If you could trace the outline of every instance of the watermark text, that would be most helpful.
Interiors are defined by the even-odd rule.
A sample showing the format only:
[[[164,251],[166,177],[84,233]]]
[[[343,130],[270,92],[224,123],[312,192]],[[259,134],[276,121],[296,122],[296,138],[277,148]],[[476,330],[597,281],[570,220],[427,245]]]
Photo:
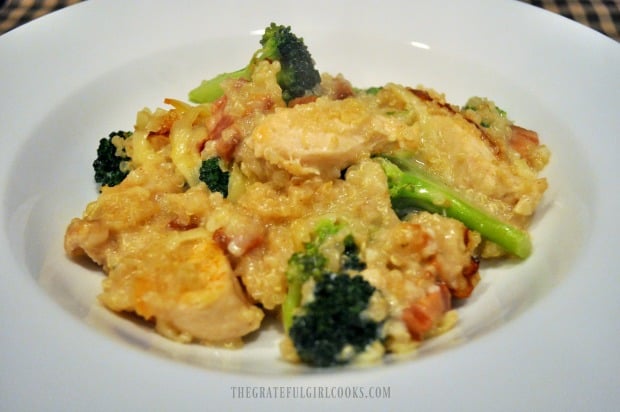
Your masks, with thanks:
[[[231,386],[231,395],[233,399],[389,399],[391,396],[391,386]]]

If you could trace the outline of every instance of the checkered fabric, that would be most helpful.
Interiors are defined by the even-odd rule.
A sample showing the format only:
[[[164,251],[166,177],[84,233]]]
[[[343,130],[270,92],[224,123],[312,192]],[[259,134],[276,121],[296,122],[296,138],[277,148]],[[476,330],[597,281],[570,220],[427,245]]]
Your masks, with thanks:
[[[30,21],[49,13],[82,1],[80,0],[0,0],[0,35]]]
[[[620,42],[620,0],[518,0],[526,2],[572,19],[582,24],[592,28]],[[48,13],[79,2],[80,0],[0,0],[0,35],[16,27]]]
[[[620,1],[616,0],[591,0],[587,1],[561,0],[527,0],[526,2],[569,18],[598,31],[620,42]]]

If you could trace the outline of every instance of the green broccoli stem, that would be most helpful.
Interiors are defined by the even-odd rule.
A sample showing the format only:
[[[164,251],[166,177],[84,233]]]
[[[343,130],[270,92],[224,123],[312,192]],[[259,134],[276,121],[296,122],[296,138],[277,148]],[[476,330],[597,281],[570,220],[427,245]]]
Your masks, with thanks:
[[[303,40],[292,33],[290,27],[271,23],[265,30],[260,42],[262,47],[254,53],[248,65],[244,68],[234,72],[221,74],[212,79],[204,81],[189,93],[189,100],[195,103],[210,103],[224,94],[220,83],[227,79],[242,78],[250,81],[253,72],[257,64],[262,61],[279,61],[281,68],[275,78],[282,91],[282,98],[287,104],[295,98],[304,96],[308,93],[314,93],[314,89],[321,81],[320,73],[316,70],[314,61]]]
[[[229,73],[222,73],[211,79],[202,81],[200,85],[193,89],[189,93],[189,99],[194,103],[200,104],[203,103],[210,103],[223,96],[224,92],[221,86],[222,81],[229,79],[243,79],[250,80],[252,63],[243,68]]]
[[[301,299],[301,295],[302,282],[289,282],[287,294],[282,304],[281,311],[282,321],[285,331],[289,330],[293,322],[294,314],[297,308],[300,307]]]
[[[386,156],[376,158],[387,175],[391,200],[395,210],[418,209],[440,214],[459,220],[468,228],[477,232],[484,238],[495,243],[508,252],[520,258],[527,258],[531,253],[532,247],[530,238],[528,233],[496,218],[465,200],[453,190],[442,184],[426,173],[409,158],[401,156]]]

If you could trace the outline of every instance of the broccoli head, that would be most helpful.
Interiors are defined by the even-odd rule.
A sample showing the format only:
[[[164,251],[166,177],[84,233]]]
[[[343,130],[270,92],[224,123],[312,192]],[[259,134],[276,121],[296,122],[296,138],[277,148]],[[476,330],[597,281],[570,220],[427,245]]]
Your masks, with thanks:
[[[212,79],[203,81],[199,86],[190,91],[189,98],[193,103],[207,103],[215,100],[223,95],[223,91],[220,85],[223,80],[238,78],[250,80],[255,66],[259,62],[263,60],[274,61],[280,61],[281,69],[277,76],[277,81],[282,90],[282,96],[285,102],[310,93],[321,82],[320,73],[316,70],[314,61],[302,38],[297,37],[292,31],[290,27],[272,23],[265,30],[260,42],[262,48],[256,51],[247,66],[233,72],[220,74]]]
[[[364,312],[369,308],[372,296],[379,292],[359,274],[366,266],[360,256],[360,250],[353,237],[348,231],[345,225],[328,220],[320,223],[314,231],[312,240],[306,243],[303,250],[292,255],[289,260],[287,272],[288,292],[282,307],[282,316],[285,329],[301,361],[310,365],[323,367],[348,363],[369,346],[381,339],[383,319],[373,319]],[[334,262],[330,262],[325,253],[333,255],[335,251],[339,258]]]
[[[375,292],[375,288],[362,277],[358,275],[351,276],[343,273],[330,273],[325,275],[314,285],[313,299],[303,306],[300,313],[294,317],[292,325],[289,331],[289,335],[301,360],[305,363],[315,366],[324,367],[347,363],[357,354],[364,351],[367,346],[380,338],[380,323],[362,314],[368,308],[370,299]]]
[[[133,133],[126,131],[116,131],[109,134],[108,138],[101,138],[97,151],[97,157],[93,164],[95,182],[102,186],[115,186],[125,179],[129,172],[127,164],[131,159],[127,154],[124,146],[125,140]]]
[[[265,32],[260,42],[263,47],[260,52],[259,59],[278,60],[281,64],[281,69],[277,76],[277,81],[282,89],[282,97],[287,102],[295,98],[304,96],[307,92],[312,90],[321,81],[319,72],[316,70],[314,61],[303,40],[291,32],[291,28],[273,23],[265,29]]]
[[[209,189],[213,192],[220,192],[224,197],[228,197],[228,188],[230,173],[222,169],[220,165],[220,157],[213,157],[202,161],[199,172],[199,179],[206,184]]]
[[[315,229],[313,239],[305,244],[303,251],[294,253],[289,260],[286,274],[288,286],[288,292],[282,307],[282,316],[285,329],[287,329],[291,326],[294,313],[299,306],[301,301],[301,289],[303,284],[311,278],[318,279],[326,272],[327,259],[321,251],[322,246],[328,238],[334,235],[340,230],[340,226],[332,221],[327,220],[318,224]]]
[[[359,255],[360,251],[352,235],[348,234],[343,241],[344,249],[340,259],[341,269],[345,271],[360,271],[366,269],[366,264],[361,259]]]

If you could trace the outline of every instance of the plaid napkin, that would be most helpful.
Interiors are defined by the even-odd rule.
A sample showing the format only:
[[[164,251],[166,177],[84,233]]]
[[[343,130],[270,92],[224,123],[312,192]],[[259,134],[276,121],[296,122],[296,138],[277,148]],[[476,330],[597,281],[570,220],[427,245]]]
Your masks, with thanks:
[[[570,0],[525,0],[523,1],[569,18],[598,31],[620,42],[620,0],[582,0],[578,1]]]
[[[620,0],[520,0],[562,15],[594,29],[620,42]],[[1,34],[29,21],[48,13],[76,3],[81,0],[0,0],[0,34]]]
[[[82,1],[80,0],[0,0],[0,35],[12,29],[37,18],[49,13]]]

